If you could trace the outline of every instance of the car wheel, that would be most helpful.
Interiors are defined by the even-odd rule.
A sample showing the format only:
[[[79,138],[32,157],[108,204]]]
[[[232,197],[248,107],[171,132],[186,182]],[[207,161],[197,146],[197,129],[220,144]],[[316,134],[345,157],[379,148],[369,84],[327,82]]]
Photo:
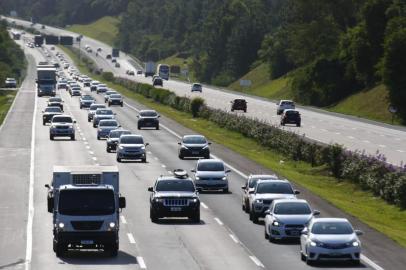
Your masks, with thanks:
[[[282,124],[280,125],[285,126],[285,123],[283,122],[280,123]]]
[[[121,162],[121,158],[118,157],[116,158],[117,162]]]
[[[110,244],[106,246],[105,245],[104,251],[111,257],[117,257],[118,253],[119,246],[118,243],[114,243]]]
[[[210,159],[210,154],[209,154],[204,157],[206,159]]]
[[[96,128],[97,127],[95,123],[93,123],[93,127]]]
[[[245,203],[246,202],[242,203],[242,211],[246,212],[245,207]]]
[[[88,118],[88,122],[91,122],[91,120],[92,119]]]
[[[66,245],[61,243],[57,243],[56,246],[56,256],[59,257],[63,257],[66,251]]]
[[[302,262],[303,261],[306,261],[306,257],[303,253],[301,249],[300,253]]]
[[[224,188],[223,191],[223,193],[229,193],[229,189],[228,188]]]
[[[253,223],[257,223],[258,222],[258,218],[253,211],[250,211],[249,215],[250,213],[250,219]]]
[[[46,121],[43,121],[43,125],[46,125]]]
[[[234,112],[234,109],[231,109],[231,112]]]
[[[360,260],[353,260],[352,263],[354,266],[359,266],[360,264]]]
[[[193,222],[198,223],[200,223],[200,211],[197,211],[197,212],[193,214],[191,218]]]
[[[80,109],[82,109],[82,106],[80,104]]]
[[[244,109],[244,113],[248,112],[247,111],[247,109]]]
[[[109,149],[107,146],[106,151],[109,153],[111,153],[110,147]]]
[[[121,107],[123,107],[123,103],[121,103]]]
[[[50,135],[50,140],[54,140],[54,135]]]
[[[158,222],[158,218],[155,213],[154,213],[152,209],[150,209],[150,219],[153,223],[157,223]]]
[[[147,160],[148,159],[144,158],[140,160],[144,163],[148,162],[147,161]]]
[[[296,126],[299,127],[302,125],[299,123],[297,123]]]
[[[70,137],[72,141],[73,140],[74,142],[75,138],[75,135],[71,135]]]
[[[249,204],[247,201],[245,207],[245,212],[248,213],[249,213]]]
[[[101,139],[100,136],[97,136],[97,140],[100,140]]]
[[[183,160],[184,158],[180,153],[179,155],[179,159]]]
[[[139,125],[137,127],[139,131],[141,128],[141,126]]]
[[[159,123],[156,127],[156,130],[159,130]]]
[[[112,106],[110,105],[112,104],[108,103],[108,107]]]

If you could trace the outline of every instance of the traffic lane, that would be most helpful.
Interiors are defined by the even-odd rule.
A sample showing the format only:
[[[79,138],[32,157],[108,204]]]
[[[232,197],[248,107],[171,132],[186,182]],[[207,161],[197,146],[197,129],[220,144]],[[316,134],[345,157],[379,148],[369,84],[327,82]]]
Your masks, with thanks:
[[[34,198],[35,204],[35,213],[33,227],[33,257],[31,265],[32,269],[42,269],[45,265],[51,269],[75,269],[79,266],[83,269],[94,269],[95,265],[99,269],[109,269],[113,266],[118,269],[133,269],[137,263],[136,254],[134,249],[127,239],[127,233],[123,228],[120,232],[120,251],[117,258],[111,258],[96,252],[69,252],[66,257],[61,259],[56,257],[52,249],[52,214],[47,212],[46,196],[47,192],[44,185],[50,183],[52,179],[53,165],[94,165],[94,161],[88,154],[83,140],[78,135],[76,141],[61,138],[53,141],[49,140],[49,127],[42,126],[41,109],[46,106],[46,98],[40,98],[38,101],[38,107],[36,123],[36,137],[35,162],[36,161]],[[69,104],[66,104],[65,113],[71,113]]]
[[[150,156],[147,164],[139,163],[129,163],[125,162],[119,164],[121,183],[121,193],[126,196],[128,201],[128,207],[125,212],[126,219],[135,237],[138,249],[145,259],[146,264],[153,269],[196,269],[200,269],[203,265],[209,269],[223,269],[230,266],[234,269],[256,269],[257,267],[251,260],[243,248],[235,243],[226,231],[216,223],[210,212],[202,212],[202,223],[196,224],[184,220],[170,221],[165,221],[161,224],[152,224],[149,218],[149,194],[146,189],[161,175],[168,174],[167,170],[160,161],[155,159]],[[86,127],[82,127],[82,131],[89,140],[89,144],[100,161],[109,164],[115,164],[115,154],[106,153],[104,140],[97,141],[95,134],[96,130],[89,123]],[[72,101],[69,105],[75,117],[81,122],[87,122],[86,110],[78,111],[76,102]],[[119,117],[119,122],[127,129],[127,124]],[[137,206],[132,208],[129,212],[130,206]],[[101,97],[97,97],[101,103]],[[160,252],[157,254],[158,248]]]
[[[0,195],[2,199],[0,207],[0,247],[1,252],[0,261],[0,268],[22,268],[25,260],[25,248],[26,244],[25,237],[26,232],[28,181],[30,173],[31,138],[32,116],[34,105],[35,92],[32,91],[29,86],[34,82],[35,70],[35,61],[31,56],[27,55],[28,64],[27,67],[27,74],[16,96],[12,106],[0,129],[0,162],[1,166],[0,173],[1,184]]]

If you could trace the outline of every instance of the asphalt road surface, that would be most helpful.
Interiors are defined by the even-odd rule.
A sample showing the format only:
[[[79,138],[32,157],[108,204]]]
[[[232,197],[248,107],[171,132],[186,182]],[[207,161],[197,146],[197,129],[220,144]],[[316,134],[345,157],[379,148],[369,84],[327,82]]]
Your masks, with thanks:
[[[350,150],[357,151],[364,151],[369,154],[374,155],[378,152],[386,156],[387,162],[398,166],[403,165],[402,161],[406,161],[406,128],[393,126],[356,118],[339,114],[331,113],[307,107],[299,108],[302,115],[302,127],[282,127],[302,135],[303,134],[309,138],[322,143],[338,143],[343,145]],[[81,48],[85,54],[95,60],[99,67],[106,71],[112,71],[117,75],[141,82],[151,83],[151,78],[145,78],[142,76],[128,76],[124,73],[129,69],[142,69],[141,65],[131,57],[121,52],[118,61],[122,66],[115,69],[114,64],[105,58],[106,54],[111,54],[111,47],[99,41],[84,36],[81,42]],[[209,106],[226,110],[230,109],[230,101],[236,98],[241,98],[241,94],[209,86],[204,86],[202,94],[190,93],[190,84],[174,80],[164,81],[164,87],[173,91],[180,95],[194,96],[198,95],[203,97]],[[257,118],[265,121],[271,124],[279,126],[280,118],[276,114],[276,104],[271,101],[251,96],[247,96],[248,106],[247,116]],[[70,35],[76,37],[78,34],[61,29],[47,26],[43,31],[37,23],[36,28],[47,33],[58,35]],[[30,22],[13,19],[18,24],[29,26]],[[83,50],[87,44],[93,49],[93,53],[88,53]],[[102,48],[102,51],[97,58],[95,53],[97,48]]]

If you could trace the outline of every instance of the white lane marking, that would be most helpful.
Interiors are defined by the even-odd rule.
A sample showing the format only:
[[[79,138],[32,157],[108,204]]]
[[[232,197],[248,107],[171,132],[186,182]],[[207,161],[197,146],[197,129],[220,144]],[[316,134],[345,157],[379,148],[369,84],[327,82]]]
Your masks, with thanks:
[[[147,151],[148,154],[152,154],[152,152],[151,151]]]
[[[90,144],[86,141],[84,141],[84,144],[86,145]]]
[[[352,139],[356,139],[352,136],[347,136],[347,138]]]
[[[156,157],[153,158],[156,160],[158,160],[158,158]]]
[[[172,174],[172,171],[168,171],[170,170],[166,171],[170,174]]]
[[[38,98],[35,94],[34,107],[34,111],[32,121],[31,143],[30,164],[29,188],[28,208],[28,212],[26,232],[27,237],[26,244],[25,270],[29,270],[31,268],[32,250],[32,236],[33,228],[34,206],[34,185],[35,169],[34,171],[35,165],[35,130],[36,126],[35,122],[37,113],[37,106]]]
[[[402,150],[397,150],[397,152],[404,153],[406,151]]]
[[[221,226],[225,225],[223,223],[219,218],[215,217],[214,220]]]
[[[96,166],[100,166],[100,164],[99,163],[95,163]]]
[[[94,155],[94,152],[93,151],[89,151],[89,154]]]
[[[342,133],[338,132],[335,132],[336,135],[340,135]]]
[[[15,96],[11,106],[10,107],[6,115],[3,120],[2,124],[0,126],[0,132],[7,121],[8,117],[9,117],[10,113],[13,109],[15,105],[17,99],[20,93],[21,91],[22,93],[21,88],[19,91],[18,89],[16,96]],[[26,92],[28,91],[24,91],[22,92]],[[36,92],[35,90],[34,92]]]
[[[365,256],[361,254],[361,260],[363,261],[370,266],[376,270],[383,270],[385,269],[381,267],[374,262],[372,260]]]
[[[161,166],[162,168],[166,168],[166,165],[162,164]]]
[[[97,157],[93,157],[91,158],[95,161],[97,161]]]
[[[382,148],[386,148],[386,145],[377,145]]]
[[[326,129],[321,129],[321,131],[325,132],[329,131]]]
[[[264,266],[260,261],[259,259],[254,256],[249,256],[250,259],[259,267],[264,268]]]
[[[231,234],[229,234],[230,238],[236,243],[237,243],[238,245],[239,241],[235,235]]]
[[[136,243],[134,238],[132,234],[133,233],[127,233],[127,238],[128,236],[129,241],[131,244],[135,244]]]
[[[145,269],[147,268],[145,263],[142,257],[138,256],[136,257],[137,261],[137,262],[141,269]]]
[[[89,149],[90,149],[90,146],[87,145],[86,148]]]
[[[81,139],[84,141],[88,140],[84,137]]]
[[[119,217],[121,218],[121,222],[124,224],[127,224],[127,222],[124,216],[122,215]]]
[[[370,143],[370,141],[366,140],[361,141],[365,143]]]
[[[208,206],[203,202],[201,202],[201,206],[206,209],[208,209]]]

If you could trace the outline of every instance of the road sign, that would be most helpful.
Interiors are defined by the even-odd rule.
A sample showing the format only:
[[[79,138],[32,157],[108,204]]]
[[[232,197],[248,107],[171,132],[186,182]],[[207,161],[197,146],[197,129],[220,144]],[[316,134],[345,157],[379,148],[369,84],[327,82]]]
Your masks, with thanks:
[[[73,45],[73,37],[71,36],[60,36],[60,44],[63,45],[69,46]]]
[[[250,80],[240,80],[240,86],[243,87],[250,87],[252,85],[252,81]]]

